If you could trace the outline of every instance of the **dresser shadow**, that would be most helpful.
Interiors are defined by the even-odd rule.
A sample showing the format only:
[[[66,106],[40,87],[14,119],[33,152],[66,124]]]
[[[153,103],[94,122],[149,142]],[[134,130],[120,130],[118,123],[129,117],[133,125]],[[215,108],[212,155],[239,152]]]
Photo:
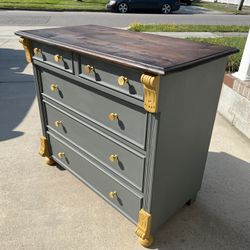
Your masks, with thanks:
[[[33,81],[33,77],[31,74],[32,70],[31,68],[31,64],[27,64],[25,57],[25,54],[23,50],[17,50],[6,48],[0,48],[0,58],[5,60],[1,60],[0,75],[0,115],[1,119],[0,126],[0,141],[3,141],[15,138],[24,135],[25,131],[16,131],[18,126],[25,118],[35,98],[35,89]],[[24,69],[28,73],[23,73]],[[25,69],[28,66],[26,70]]]

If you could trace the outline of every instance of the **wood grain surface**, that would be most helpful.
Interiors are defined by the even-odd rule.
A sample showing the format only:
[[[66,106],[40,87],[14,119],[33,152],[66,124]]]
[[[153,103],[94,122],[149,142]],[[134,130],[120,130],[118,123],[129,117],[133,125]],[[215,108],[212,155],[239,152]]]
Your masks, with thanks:
[[[238,50],[234,48],[226,47],[204,43],[199,43],[181,39],[135,32],[101,26],[91,25],[86,25],[82,26],[78,26],[46,29],[23,31],[16,32],[17,35],[38,41],[61,47],[80,53],[90,55],[127,66],[139,68],[155,74],[165,75],[168,72],[180,70],[215,59],[229,55],[237,52]]]

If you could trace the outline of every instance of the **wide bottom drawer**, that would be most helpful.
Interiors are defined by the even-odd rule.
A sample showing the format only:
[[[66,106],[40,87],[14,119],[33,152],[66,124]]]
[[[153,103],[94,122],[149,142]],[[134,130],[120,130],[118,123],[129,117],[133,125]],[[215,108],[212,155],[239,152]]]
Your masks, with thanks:
[[[135,223],[138,218],[138,213],[141,207],[143,195],[138,192],[133,192],[133,190],[127,187],[115,180],[112,176],[105,172],[95,163],[83,157],[83,155],[71,146],[65,145],[64,142],[49,132],[49,136],[53,159],[61,165],[73,173],[102,197],[116,208],[127,217]]]

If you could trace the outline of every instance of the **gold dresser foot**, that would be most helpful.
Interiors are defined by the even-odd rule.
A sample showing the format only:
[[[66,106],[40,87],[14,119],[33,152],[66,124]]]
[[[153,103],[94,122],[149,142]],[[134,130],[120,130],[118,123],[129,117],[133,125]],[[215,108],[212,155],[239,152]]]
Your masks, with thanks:
[[[48,165],[54,165],[55,163],[55,162],[51,157],[49,153],[48,146],[48,141],[46,137],[42,136],[40,138],[40,143],[39,154],[43,157],[45,157],[45,163]]]
[[[137,228],[136,228],[135,232],[138,237],[138,240],[141,245],[145,247],[147,247],[151,246],[153,242],[153,238],[150,234],[151,222],[151,214],[142,209],[139,212]]]
[[[55,161],[50,157],[45,157],[45,162],[46,164],[51,166],[55,164]]]

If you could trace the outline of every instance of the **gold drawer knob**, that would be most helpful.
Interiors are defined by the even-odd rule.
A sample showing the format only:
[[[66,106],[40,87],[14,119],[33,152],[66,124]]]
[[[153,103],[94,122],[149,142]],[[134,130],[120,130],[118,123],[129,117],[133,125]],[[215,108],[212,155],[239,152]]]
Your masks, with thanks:
[[[63,158],[65,155],[65,153],[64,152],[60,152],[57,154],[59,158]]]
[[[114,162],[118,161],[118,155],[116,154],[112,154],[109,156],[109,160],[112,162]]]
[[[62,121],[57,120],[57,121],[54,122],[55,126],[58,127],[61,125],[62,125]]]
[[[108,115],[108,119],[111,121],[119,120],[118,119],[118,114],[116,113],[111,113]]]
[[[84,68],[84,72],[85,74],[89,74],[93,72],[94,71],[94,67],[90,65],[85,65]]]
[[[50,90],[53,92],[57,90],[58,90],[58,85],[56,84],[51,84],[50,86]]]
[[[36,49],[35,47],[33,51],[36,56],[38,53],[41,53],[41,49],[37,48]]]
[[[124,76],[120,76],[119,78],[118,76],[118,83],[121,87],[122,86],[128,83],[128,78]]]
[[[55,62],[59,62],[62,61],[63,57],[61,55],[57,54],[55,55],[54,56],[54,60]]]
[[[117,197],[117,191],[113,191],[109,192],[109,196],[111,199],[115,199],[113,198]]]

